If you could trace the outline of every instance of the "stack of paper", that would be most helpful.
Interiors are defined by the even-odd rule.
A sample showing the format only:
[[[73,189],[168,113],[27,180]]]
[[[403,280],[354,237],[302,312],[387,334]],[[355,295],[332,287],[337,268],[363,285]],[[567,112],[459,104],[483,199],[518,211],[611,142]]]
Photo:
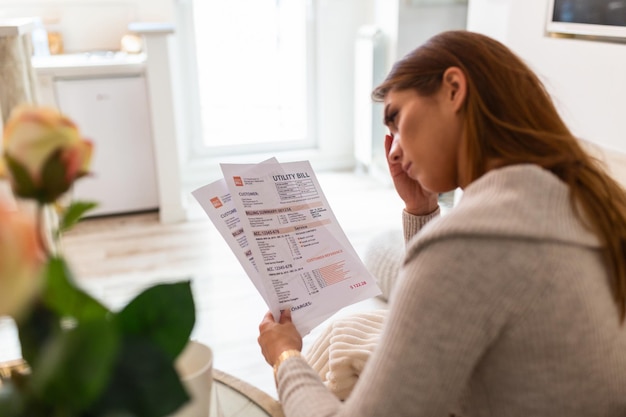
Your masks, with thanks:
[[[257,164],[220,164],[225,178],[195,190],[193,194],[236,256],[277,320],[282,309],[291,309],[293,322],[303,336],[327,318],[345,306],[380,294],[380,290],[348,240],[333,214],[308,161],[280,163],[273,159]]]

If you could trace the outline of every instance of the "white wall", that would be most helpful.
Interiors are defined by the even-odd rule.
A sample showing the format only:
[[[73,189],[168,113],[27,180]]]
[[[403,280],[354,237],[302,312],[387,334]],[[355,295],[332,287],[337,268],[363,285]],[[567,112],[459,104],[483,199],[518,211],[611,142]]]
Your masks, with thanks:
[[[66,52],[76,52],[103,49],[115,50],[120,48],[120,41],[122,36],[127,33],[128,23],[135,21],[171,21],[173,17],[173,7],[174,3],[188,0],[36,0],[0,0],[0,18],[7,17],[41,16],[46,22],[48,29],[60,31],[63,37]]]
[[[397,50],[399,26],[399,0],[374,0],[374,14],[373,19],[370,23],[374,24],[381,29],[384,35],[387,50],[386,54],[387,60],[386,66],[389,70],[397,58]]]
[[[626,43],[614,43],[545,36],[545,27],[548,5],[548,0],[521,1],[517,0],[470,0],[468,11],[468,29],[487,34],[505,43],[530,64],[543,78],[549,91],[553,94],[560,112],[574,133],[579,137],[620,153],[626,153]]]
[[[400,2],[399,7],[397,45],[397,58],[402,57],[423,43],[434,35],[445,30],[466,29],[467,11],[467,4],[458,3],[434,2],[428,2],[424,4],[412,4],[408,2]]]
[[[369,3],[362,0],[317,0],[316,70],[318,91],[317,102],[317,130],[319,142],[322,152],[333,155],[332,159],[337,158],[334,164],[339,165],[341,160],[346,161],[348,167],[354,164],[353,138],[354,134],[353,124],[354,110],[353,101],[354,97],[355,45],[358,29],[363,25],[372,22],[373,13]],[[322,167],[321,161],[315,165]]]

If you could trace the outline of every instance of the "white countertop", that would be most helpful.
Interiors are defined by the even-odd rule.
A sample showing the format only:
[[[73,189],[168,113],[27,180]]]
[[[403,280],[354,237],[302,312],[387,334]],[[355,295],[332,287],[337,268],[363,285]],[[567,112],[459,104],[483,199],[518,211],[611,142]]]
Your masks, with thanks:
[[[124,52],[114,51],[95,51],[93,52],[75,53],[45,56],[34,56],[32,59],[32,64],[38,74],[43,75],[65,76],[109,74],[138,74],[143,73],[145,69],[146,57],[145,53],[137,54],[129,54]]]
[[[130,31],[138,34],[149,35],[155,34],[160,35],[165,35],[170,34],[175,32],[175,28],[173,24],[168,22],[133,22],[128,25],[129,32]]]

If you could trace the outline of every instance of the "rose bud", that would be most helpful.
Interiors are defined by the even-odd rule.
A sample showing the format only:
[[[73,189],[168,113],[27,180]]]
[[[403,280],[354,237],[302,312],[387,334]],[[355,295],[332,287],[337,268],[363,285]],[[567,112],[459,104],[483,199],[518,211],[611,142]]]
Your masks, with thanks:
[[[43,203],[53,202],[70,188],[75,180],[88,174],[92,152],[92,143],[82,138],[78,128],[70,119],[53,108],[28,106],[24,105],[13,110],[4,128],[4,161],[6,165],[0,172],[10,179],[13,190],[16,195],[25,198],[33,198]]]

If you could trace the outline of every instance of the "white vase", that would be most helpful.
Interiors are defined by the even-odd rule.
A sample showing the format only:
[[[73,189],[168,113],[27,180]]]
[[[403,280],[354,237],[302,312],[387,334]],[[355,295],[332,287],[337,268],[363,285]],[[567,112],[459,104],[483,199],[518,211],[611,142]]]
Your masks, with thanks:
[[[208,417],[210,413],[210,405],[212,382],[213,382],[212,369],[213,357],[211,349],[207,346],[196,341],[190,341],[176,361],[175,366],[186,389],[191,398],[189,402],[172,415],[170,417]]]

